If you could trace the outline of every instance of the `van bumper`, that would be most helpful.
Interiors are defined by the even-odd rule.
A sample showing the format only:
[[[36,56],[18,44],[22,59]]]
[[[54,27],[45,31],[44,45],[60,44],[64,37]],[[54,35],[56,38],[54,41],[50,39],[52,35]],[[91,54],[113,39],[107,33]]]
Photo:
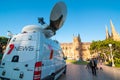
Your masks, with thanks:
[[[11,79],[7,78],[0,77],[0,80],[9,80]]]

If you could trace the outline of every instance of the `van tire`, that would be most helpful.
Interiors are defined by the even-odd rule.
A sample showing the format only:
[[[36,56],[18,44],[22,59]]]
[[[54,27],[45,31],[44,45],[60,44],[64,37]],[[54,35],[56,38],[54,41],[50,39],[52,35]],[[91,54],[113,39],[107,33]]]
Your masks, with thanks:
[[[52,72],[50,80],[54,80],[55,78],[55,74],[53,73]]]
[[[67,69],[65,65],[65,69],[63,73],[66,74],[66,69]]]

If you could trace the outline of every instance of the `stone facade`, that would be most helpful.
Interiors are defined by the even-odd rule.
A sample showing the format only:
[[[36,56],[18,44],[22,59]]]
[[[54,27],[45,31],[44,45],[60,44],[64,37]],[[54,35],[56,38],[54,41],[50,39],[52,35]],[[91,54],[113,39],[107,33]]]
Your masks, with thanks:
[[[69,43],[61,43],[61,47],[63,51],[65,56],[67,56],[68,59],[83,60],[85,60],[90,59],[91,55],[90,57],[90,50],[89,52],[90,44],[92,43],[88,42],[81,42],[80,35],[76,36],[73,36],[73,42]]]

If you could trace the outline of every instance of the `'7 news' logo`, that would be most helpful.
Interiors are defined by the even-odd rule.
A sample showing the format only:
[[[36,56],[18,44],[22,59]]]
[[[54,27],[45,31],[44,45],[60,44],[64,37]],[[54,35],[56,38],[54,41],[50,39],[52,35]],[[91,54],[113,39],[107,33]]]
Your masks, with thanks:
[[[13,49],[17,51],[34,51],[34,46],[15,46],[14,44],[10,44],[9,47],[10,48],[8,52],[8,54],[11,53],[11,52]]]
[[[34,46],[19,46],[14,48],[16,49],[14,50],[19,51],[34,51]]]

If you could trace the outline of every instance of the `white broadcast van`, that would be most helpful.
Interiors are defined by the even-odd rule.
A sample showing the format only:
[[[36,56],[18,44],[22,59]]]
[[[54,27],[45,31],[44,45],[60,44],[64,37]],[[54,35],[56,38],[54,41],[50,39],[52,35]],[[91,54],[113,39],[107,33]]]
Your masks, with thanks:
[[[48,25],[44,24],[43,18],[39,18],[39,22],[43,25],[31,25],[25,26],[22,30],[22,32],[16,35],[14,35],[10,33],[7,35],[12,36],[12,37],[7,47],[2,59],[0,66],[0,80],[56,80],[63,72],[65,75],[66,71],[66,64],[65,60],[64,55],[60,46],[59,42],[55,40],[52,40],[51,38],[62,25],[66,17],[66,13],[67,13],[65,4],[62,2],[58,2],[54,7],[51,13],[50,18],[50,25]]]

